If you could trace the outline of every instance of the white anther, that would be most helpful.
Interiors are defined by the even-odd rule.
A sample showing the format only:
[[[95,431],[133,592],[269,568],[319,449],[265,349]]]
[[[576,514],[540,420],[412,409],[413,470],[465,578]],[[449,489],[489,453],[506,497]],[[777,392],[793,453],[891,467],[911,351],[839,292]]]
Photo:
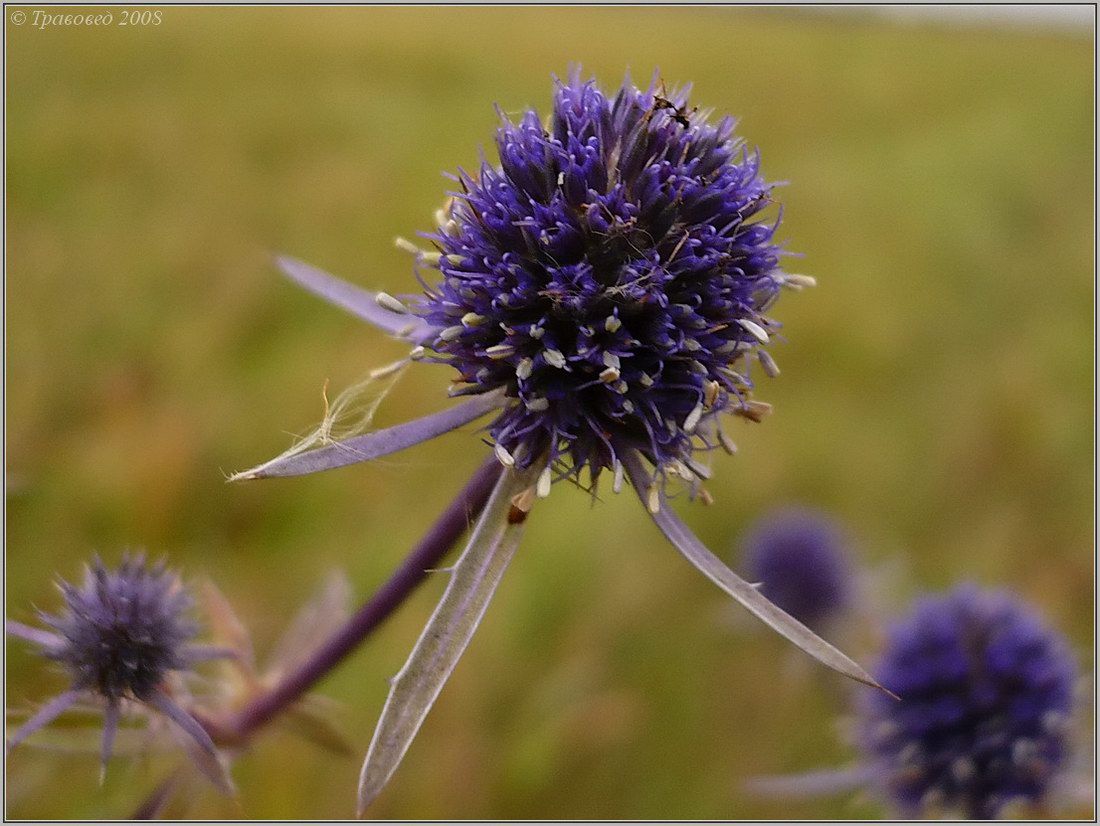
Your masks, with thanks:
[[[951,765],[951,773],[956,780],[961,783],[965,783],[976,774],[976,767],[974,761],[966,757],[959,757]]]
[[[708,408],[713,407],[718,397],[722,386],[717,382],[712,380],[708,380],[703,383],[704,399],[704,406]]]
[[[473,312],[469,312],[464,315],[461,320],[462,324],[468,327],[476,326],[482,323],[486,320],[486,317]]]
[[[616,332],[622,325],[621,320],[615,316],[608,316],[605,320],[604,327],[607,332],[612,333]]]
[[[651,483],[647,492],[647,509],[652,514],[657,514],[660,510],[660,490],[656,481]]]
[[[408,337],[416,330],[419,325],[417,322],[413,322],[396,331],[399,337]]]
[[[703,412],[703,403],[698,403],[687,416],[683,425],[683,430],[689,434],[694,433],[695,429],[699,422]]]
[[[742,409],[744,415],[753,420],[758,422],[771,413],[773,409],[771,404],[753,400],[746,402]]]
[[[1034,741],[1027,739],[1020,739],[1013,743],[1012,750],[1012,762],[1018,765],[1026,764],[1031,758],[1037,754],[1038,750]]]
[[[798,274],[784,274],[783,279],[784,286],[792,286],[796,288],[809,287],[814,287],[818,284],[813,276]]]
[[[525,402],[527,409],[534,412],[541,412],[547,410],[549,407],[549,400],[543,397],[535,397]]]
[[[769,341],[769,336],[765,329],[755,322],[748,319],[736,319],[737,323],[758,341],[762,344],[767,344]]]
[[[642,373],[638,380],[641,385],[646,388],[651,387],[654,383],[654,379],[646,373]]]
[[[620,377],[620,373],[619,370],[613,367],[608,367],[599,374],[599,377],[602,382],[610,384],[618,381]]]
[[[529,378],[532,373],[533,365],[532,359],[524,357],[526,358],[521,359],[516,368],[516,376],[521,380],[525,380]]]
[[[409,355],[409,359],[415,361],[422,359],[426,353],[425,347],[419,345],[411,349]]]
[[[416,256],[422,255],[423,251],[410,241],[402,237],[397,237],[395,240],[395,246],[401,250]]]
[[[723,429],[718,429],[718,436],[719,442],[724,450],[731,455],[735,454],[737,451],[737,446]]]
[[[448,327],[441,331],[439,335],[439,339],[445,342],[453,341],[461,336],[465,329],[462,325],[457,325]]]
[[[420,255],[420,259],[430,266],[438,266],[442,258],[442,253],[436,251],[431,252],[422,252]]]
[[[559,171],[557,178],[557,186],[559,187],[563,186],[565,177],[563,171]]]
[[[680,460],[673,460],[669,465],[669,471],[674,475],[689,482],[694,479],[694,475],[685,463]]]
[[[739,373],[728,367],[719,367],[718,370],[724,375],[733,381],[734,383],[746,386],[748,385],[747,379]]]
[[[606,366],[611,368],[620,369],[621,365],[620,358],[612,352],[604,351],[602,358],[603,358],[603,362]]]
[[[544,351],[544,360],[552,366],[559,369],[563,369],[566,365],[566,358],[561,352],[552,348],[550,348]]]
[[[709,468],[696,462],[688,459],[685,463],[695,475],[704,480],[710,480],[712,474]]]
[[[543,328],[536,326],[530,329],[528,333],[530,337],[537,340],[542,338],[545,332]]]
[[[380,292],[375,295],[375,300],[378,305],[385,309],[396,313],[405,314],[409,312],[408,308],[401,302],[389,294],[384,292]]]
[[[635,409],[634,405],[631,401],[627,399],[622,401],[622,408],[623,412],[629,415],[633,413]]]
[[[485,353],[491,359],[497,360],[506,358],[514,354],[515,348],[511,345],[505,344],[501,344],[486,348]]]
[[[452,266],[459,266],[463,264],[465,260],[465,256],[454,254],[449,254],[445,256],[442,256],[441,260],[444,260]],[[426,254],[425,258],[427,258]]]
[[[695,352],[701,350],[702,346],[699,341],[693,338],[686,338],[683,343],[684,349],[690,352]]]
[[[768,376],[773,378],[779,375],[780,371],[773,357],[766,350],[757,350],[758,359],[763,369]]]
[[[624,482],[624,467],[621,462],[615,459],[614,466],[614,471],[612,489],[613,493],[617,494],[621,492]]]
[[[506,468],[512,468],[515,464],[515,458],[499,443],[494,446],[494,452],[499,462]]]
[[[552,476],[551,469],[548,465],[540,474],[536,486],[536,493],[539,498],[546,498],[550,494],[552,482]]]

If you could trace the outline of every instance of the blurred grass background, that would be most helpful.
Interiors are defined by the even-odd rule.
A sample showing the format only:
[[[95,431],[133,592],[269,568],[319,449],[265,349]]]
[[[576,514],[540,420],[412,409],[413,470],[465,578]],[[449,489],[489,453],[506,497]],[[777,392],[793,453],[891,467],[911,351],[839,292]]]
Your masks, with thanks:
[[[156,28],[7,28],[7,616],[28,621],[33,605],[56,609],[53,575],[75,576],[94,550],[113,560],[127,546],[165,553],[191,577],[212,576],[250,624],[261,652],[332,568],[345,568],[362,598],[385,577],[486,452],[471,434],[456,434],[385,461],[310,478],[226,486],[222,475],[270,457],[321,416],[321,384],[337,389],[402,354],[402,347],[280,280],[267,253],[283,250],[365,285],[398,293],[414,290],[409,260],[392,242],[426,228],[449,183],[439,173],[476,164],[479,146],[491,147],[495,101],[507,111],[549,107],[551,76],[578,62],[610,87],[624,74],[695,82],[693,102],[741,117],[740,134],[762,149],[766,176],[787,181],[783,235],[821,286],[777,305],[790,339],[775,351],[784,374],[760,392],[777,410],[764,425],[736,429],[741,454],[718,460],[714,507],[683,510],[704,541],[734,562],[737,533],[773,505],[796,501],[832,510],[855,538],[864,564],[896,571],[872,596],[879,611],[900,613],[914,593],[968,579],[1016,588],[1070,636],[1089,669],[1093,639],[1092,46],[1088,36],[894,23],[864,14],[787,9],[167,8]],[[528,534],[480,632],[373,814],[380,817],[611,818],[859,817],[880,813],[869,800],[756,801],[739,790],[742,777],[836,765],[849,758],[835,725],[848,691],[812,667],[793,671],[790,647],[755,628],[665,543],[629,495],[598,505],[564,486],[530,519]],[[241,808],[203,790],[187,813],[197,817],[349,817],[358,768],[387,689],[444,584],[431,580],[322,690],[345,705],[337,720],[360,753],[341,759],[273,730],[235,764]],[[116,761],[101,791],[93,758],[22,749],[9,762],[8,815],[15,817],[125,817],[166,765]],[[447,371],[425,366],[403,380],[375,421],[385,425],[439,408]],[[16,643],[7,651],[8,708],[24,709],[64,682]],[[849,639],[851,653],[872,660],[874,633]]]

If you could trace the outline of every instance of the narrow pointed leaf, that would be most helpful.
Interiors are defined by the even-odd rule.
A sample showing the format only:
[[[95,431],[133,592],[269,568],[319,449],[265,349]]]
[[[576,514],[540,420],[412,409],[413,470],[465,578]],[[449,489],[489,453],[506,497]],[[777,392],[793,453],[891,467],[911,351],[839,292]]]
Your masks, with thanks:
[[[445,410],[422,418],[315,449],[297,453],[291,452],[254,468],[234,475],[228,481],[239,481],[263,478],[297,476],[328,470],[374,459],[397,452],[455,429],[479,418],[503,404],[503,395],[495,390]]]
[[[208,734],[199,722],[162,691],[156,691],[147,701],[176,725],[168,727],[170,731],[186,750],[193,764],[220,792],[230,797],[236,797],[236,790],[218,751]]]
[[[148,699],[149,703],[173,722],[189,736],[204,751],[212,755],[217,755],[216,747],[209,735],[199,722],[162,691],[157,690]]]
[[[24,723],[6,743],[6,753],[11,751],[17,745],[37,730],[47,725],[71,707],[81,697],[81,691],[71,690],[55,697]]]
[[[388,333],[404,338],[416,343],[422,343],[434,338],[437,330],[415,316],[392,311],[379,306],[376,293],[347,282],[320,269],[292,257],[280,255],[274,260],[285,275],[301,287],[338,306]]]
[[[749,583],[735,574],[699,540],[674,512],[661,491],[658,511],[651,514],[652,519],[671,542],[695,567],[767,625],[823,664],[852,679],[885,691],[863,668],[788,614],[773,604]],[[622,460],[633,486],[642,503],[646,506],[652,480],[638,453],[629,453]]]
[[[5,630],[7,634],[36,644],[45,648],[52,648],[61,646],[63,642],[61,637],[51,632],[11,620],[5,620]]]
[[[450,582],[403,668],[394,679],[360,775],[359,808],[360,813],[374,800],[393,774],[478,626],[520,539],[522,522],[512,523],[509,518],[512,497],[531,486],[541,468],[535,463],[529,470],[503,472],[454,569]]]

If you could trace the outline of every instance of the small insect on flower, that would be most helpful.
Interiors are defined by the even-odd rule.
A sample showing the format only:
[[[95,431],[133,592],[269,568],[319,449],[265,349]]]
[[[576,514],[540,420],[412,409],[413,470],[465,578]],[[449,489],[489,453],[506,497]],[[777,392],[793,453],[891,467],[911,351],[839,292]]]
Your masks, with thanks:
[[[100,763],[104,772],[111,753],[123,704],[134,701],[161,714],[178,727],[207,755],[216,755],[215,745],[201,725],[171,697],[165,680],[174,672],[186,672],[198,661],[224,656],[224,651],[190,644],[198,629],[188,616],[192,606],[191,597],[163,561],[150,566],[142,555],[124,555],[118,568],[109,571],[98,557],[87,570],[82,587],[60,580],[58,584],[65,603],[58,614],[39,612],[39,617],[50,631],[8,620],[6,633],[35,643],[43,656],[61,664],[71,679],[71,688],[44,705],[6,742],[8,751],[82,699],[101,704],[105,710]]]
[[[308,474],[381,457],[494,414],[487,428],[501,472],[496,488],[454,570],[449,587],[402,672],[395,679],[361,777],[360,807],[367,805],[389,778],[480,620],[534,502],[549,495],[551,484],[587,473],[595,490],[602,473],[610,470],[617,493],[628,479],[657,526],[689,561],[759,618],[823,663],[857,680],[875,683],[858,665],[764,598],[709,551],[667,505],[668,480],[685,480],[707,501],[701,482],[710,475],[694,454],[732,445],[719,420],[725,413],[758,423],[771,407],[751,398],[754,355],[775,340],[780,324],[767,314],[783,287],[800,288],[810,282],[782,271],[775,234],[780,218],[765,219],[773,187],[760,176],[760,158],[735,137],[732,117],[709,123],[708,114],[687,106],[688,90],[638,89],[629,80],[611,95],[577,75],[557,84],[548,120],[529,110],[515,123],[504,117],[496,137],[499,165],[485,161],[475,174],[461,172],[424,251],[402,240],[421,270],[423,294],[396,297],[359,288],[291,258],[278,259],[288,277],[412,345],[409,360],[449,364],[456,373],[449,395],[472,398],[437,414],[312,450],[296,450],[232,477],[236,480]],[[778,376],[775,359],[764,359],[764,373]],[[423,277],[426,267],[439,272],[434,282]]]
[[[811,628],[820,630],[831,620],[843,613],[851,604],[853,575],[846,540],[838,526],[824,514],[801,508],[788,508],[771,512],[753,526],[742,540],[746,573],[750,581],[761,582],[761,592],[775,604]]]

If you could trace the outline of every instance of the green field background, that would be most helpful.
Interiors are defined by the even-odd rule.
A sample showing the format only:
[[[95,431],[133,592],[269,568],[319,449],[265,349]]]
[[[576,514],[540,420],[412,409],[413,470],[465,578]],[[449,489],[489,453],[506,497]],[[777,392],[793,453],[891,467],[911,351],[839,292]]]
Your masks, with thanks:
[[[487,453],[473,427],[385,460],[308,478],[225,485],[225,475],[273,456],[322,416],[321,385],[337,390],[402,354],[402,346],[281,280],[268,253],[288,252],[371,288],[415,293],[410,261],[392,242],[427,228],[450,183],[441,175],[491,153],[495,111],[548,110],[552,79],[578,63],[611,87],[625,74],[694,83],[692,103],[734,114],[786,207],[782,236],[820,287],[784,297],[775,310],[788,339],[772,350],[784,373],[759,391],[776,411],[762,426],[735,422],[740,454],[715,460],[714,507],[683,505],[685,520],[736,568],[738,534],[774,506],[797,501],[830,511],[845,526],[864,571],[865,614],[835,638],[860,660],[873,662],[879,631],[920,592],[968,580],[1016,589],[1071,638],[1084,670],[1093,667],[1093,67],[1089,36],[895,23],[866,13],[734,8],[164,8],[160,26],[37,28],[5,21],[7,40],[7,616],[33,622],[33,607],[57,609],[54,575],[74,578],[94,551],[113,561],[127,547],[168,555],[191,581],[214,578],[250,627],[261,655],[333,568],[345,570],[359,600],[374,590]],[[526,537],[476,638],[372,815],[391,818],[663,818],[878,817],[882,809],[861,794],[814,801],[752,799],[741,788],[745,777],[840,765],[852,758],[842,730],[851,691],[746,618],[664,541],[631,495],[592,500],[565,484],[533,512]],[[320,688],[356,754],[335,756],[273,728],[234,763],[237,803],[202,787],[172,814],[200,817],[350,817],[359,767],[388,687],[444,586],[436,576]],[[125,817],[173,764],[172,756],[115,760],[101,789],[94,756],[26,747],[8,760],[7,814],[14,817]],[[375,424],[386,426],[446,405],[447,369],[417,365],[381,407]],[[7,707],[21,713],[65,686],[64,678],[17,643],[7,649]]]

